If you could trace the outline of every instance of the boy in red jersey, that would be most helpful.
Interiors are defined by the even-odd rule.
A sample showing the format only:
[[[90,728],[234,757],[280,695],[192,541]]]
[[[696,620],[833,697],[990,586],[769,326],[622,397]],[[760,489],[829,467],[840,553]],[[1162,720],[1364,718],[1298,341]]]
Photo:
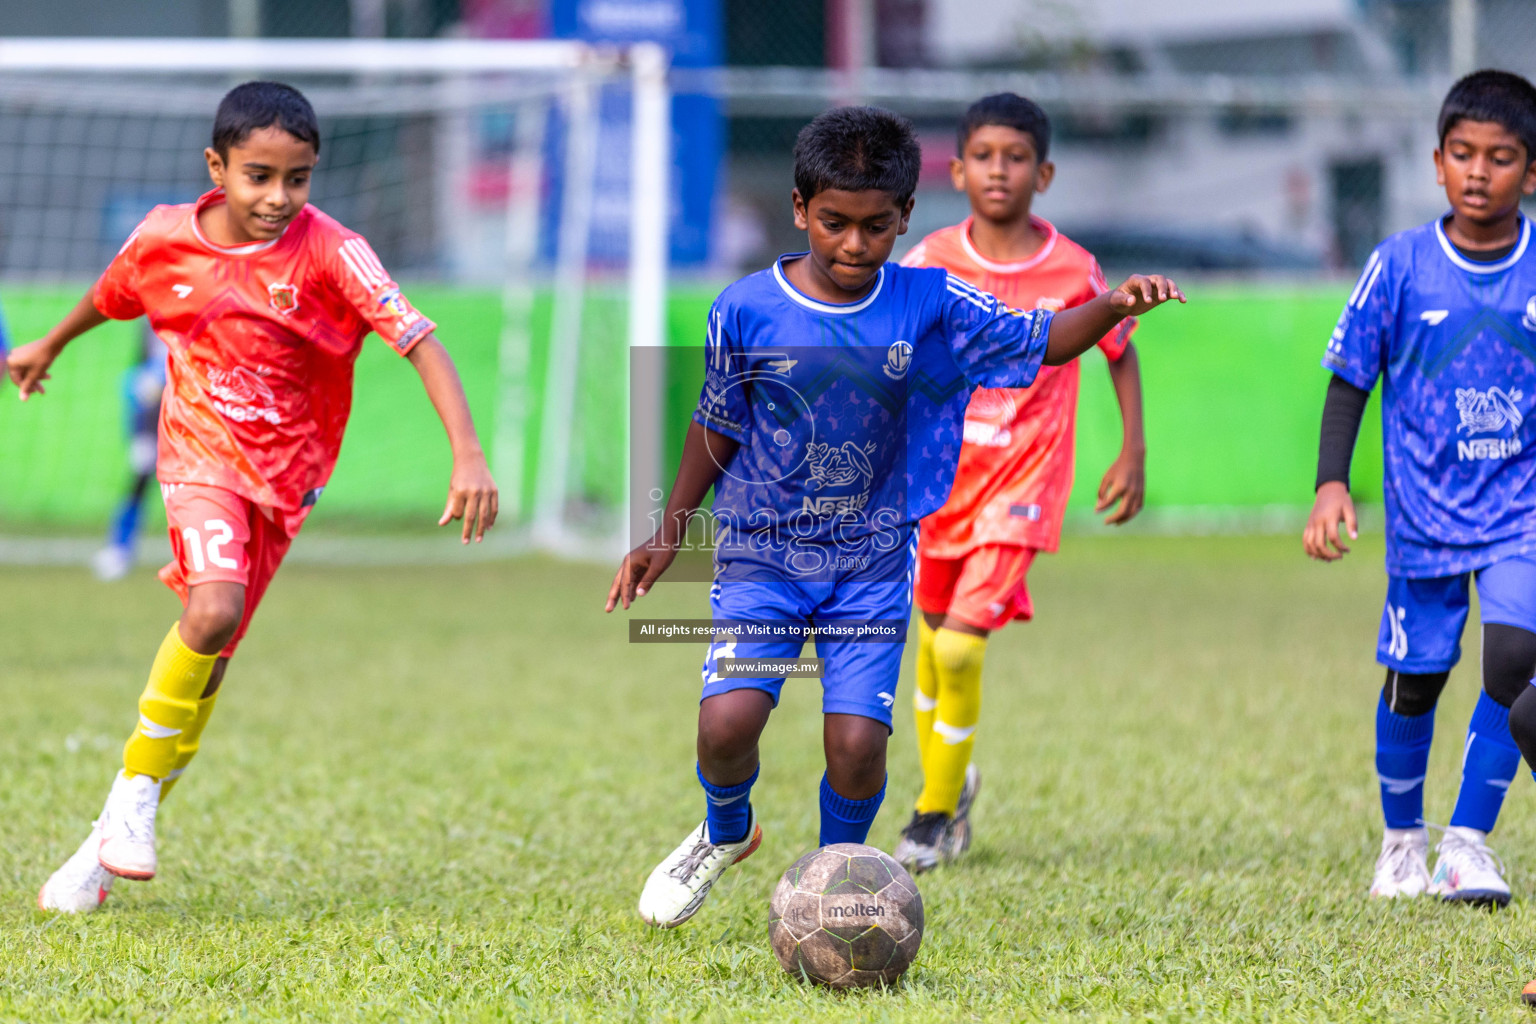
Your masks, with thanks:
[[[971,754],[979,715],[985,638],[1011,620],[1033,617],[1025,576],[1037,552],[1056,550],[1074,470],[1073,442],[1079,371],[1075,362],[1044,368],[1030,388],[975,390],[965,415],[964,441],[952,491],[946,505],[922,521],[915,598],[922,612],[917,660],[916,723],[924,783],[913,817],[902,833],[895,856],[916,873],[962,854],[970,843],[969,811],[980,785]],[[974,216],[928,236],[902,261],[911,266],[940,266],[1017,309],[1077,307],[1109,289],[1094,257],[1029,211],[1034,194],[1046,192],[1055,169],[1048,159],[1050,123],[1037,104],[1009,92],[979,99],[964,115],[951,168],[955,188],[967,193]],[[1143,502],[1145,449],[1138,364],[1130,339],[1136,321],[1128,318],[1098,344],[1107,357],[1124,424],[1123,450],[1100,482],[1097,507],[1116,526],[1135,517]]]
[[[321,143],[315,113],[299,91],[275,82],[247,82],[228,93],[219,106],[206,159],[214,188],[192,204],[156,207],[134,231],[95,286],[47,336],[12,352],[8,370],[24,401],[43,392],[50,365],[70,340],[109,319],[146,317],[169,349],[168,380],[162,405],[157,473],[165,500],[174,560],[159,575],[182,598],[186,610],[161,644],[139,705],[139,720],[124,750],[124,765],[88,838],[38,893],[41,908],[68,912],[92,911],[105,899],[113,878],[150,879],[157,868],[154,827],[157,806],[195,755],[227,666],[278,566],[333,470],[350,408],[353,364],[370,330],[414,365],[449,437],[454,457],[448,500],[439,524],[463,518],[462,540],[479,539],[496,518],[497,496],[453,363],[433,334],[435,325],[411,307],[364,240],[306,202]]]

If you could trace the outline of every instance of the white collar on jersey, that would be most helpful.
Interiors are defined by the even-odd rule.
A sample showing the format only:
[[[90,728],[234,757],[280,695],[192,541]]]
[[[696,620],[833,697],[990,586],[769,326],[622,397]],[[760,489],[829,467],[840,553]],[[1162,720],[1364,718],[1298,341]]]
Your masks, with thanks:
[[[1519,261],[1526,250],[1531,236],[1531,223],[1522,213],[1520,238],[1512,252],[1503,259],[1496,262],[1481,262],[1468,259],[1450,242],[1444,231],[1442,217],[1435,220],[1435,230],[1438,242],[1447,258],[1455,265],[1464,271],[1480,274],[1490,274],[1500,272],[1513,266]]]
[[[283,231],[278,237],[265,241],[248,243],[236,246],[222,246],[214,243],[205,237],[200,228],[199,215],[203,210],[216,204],[226,202],[223,190],[216,188],[206,193],[195,203],[191,216],[192,229],[196,238],[204,245],[215,252],[224,255],[247,255],[257,253],[270,248],[282,240],[292,222],[285,226]]]
[[[792,253],[779,257],[773,266],[773,273],[776,281],[785,294],[793,301],[805,308],[821,313],[843,315],[861,312],[873,303],[883,288],[885,268],[884,264],[877,272],[876,283],[869,293],[862,299],[854,303],[842,304],[825,303],[812,299],[800,292],[788,281],[782,269],[783,260],[801,257],[809,258],[807,253]]]
[[[1032,268],[1049,257],[1058,239],[1057,229],[1049,222],[1041,218],[1031,215],[1030,224],[1046,234],[1045,240],[1037,252],[1025,260],[1005,263],[989,260],[978,253],[971,238],[971,230],[974,220],[973,216],[967,218],[960,226],[961,243],[966,256],[987,272],[1002,274],[1012,274]]]

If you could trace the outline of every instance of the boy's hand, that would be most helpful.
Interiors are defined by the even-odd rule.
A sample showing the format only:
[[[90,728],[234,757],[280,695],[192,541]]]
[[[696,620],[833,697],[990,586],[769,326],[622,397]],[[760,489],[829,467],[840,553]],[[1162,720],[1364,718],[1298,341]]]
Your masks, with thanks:
[[[676,558],[677,547],[662,541],[659,533],[626,555],[611,585],[604,612],[612,612],[618,604],[628,611],[633,602],[646,593],[650,587],[665,571]]]
[[[486,530],[494,524],[498,510],[498,490],[482,454],[455,460],[446,507],[437,525],[442,526],[454,520],[463,519],[462,543],[469,544],[472,534],[475,541],[480,543]]]
[[[1343,543],[1338,527],[1342,518],[1351,539],[1358,539],[1358,526],[1354,506],[1346,485],[1339,481],[1328,481],[1318,488],[1314,505],[1304,532],[1304,548],[1308,556],[1316,560],[1336,561],[1351,549]]]
[[[4,360],[0,360],[0,366],[4,366],[11,381],[18,387],[20,400],[26,402],[32,393],[45,394],[42,382],[51,378],[49,368],[60,350],[44,338],[21,346],[10,352]]]
[[[1122,525],[1136,516],[1143,507],[1145,487],[1145,455],[1123,449],[1104,475],[1099,486],[1096,513],[1111,510],[1118,501],[1119,507],[1103,520],[1108,525]]]
[[[1132,275],[1110,293],[1110,303],[1115,312],[1123,316],[1138,316],[1173,298],[1182,303],[1187,301],[1186,297],[1173,280],[1155,274],[1151,275]]]

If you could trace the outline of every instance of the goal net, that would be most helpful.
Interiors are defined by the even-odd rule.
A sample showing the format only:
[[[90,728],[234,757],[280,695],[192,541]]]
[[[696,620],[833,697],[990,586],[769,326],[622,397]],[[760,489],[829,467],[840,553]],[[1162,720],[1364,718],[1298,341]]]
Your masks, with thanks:
[[[439,336],[455,359],[502,492],[503,541],[571,551],[611,548],[624,536],[632,415],[629,379],[630,350],[661,347],[665,288],[668,134],[665,54],[653,45],[602,51],[571,42],[150,40],[7,40],[0,43],[0,298],[13,345],[38,337],[70,309],[146,212],[156,204],[190,202],[209,187],[203,155],[218,100],[230,86],[256,77],[287,81],[305,91],[321,119],[322,148],[310,202],[365,236],[417,307],[439,322]],[[126,393],[145,341],[143,324],[113,323],[75,341],[58,362],[45,399],[23,405],[0,395],[0,535],[89,534],[103,529],[131,479]],[[315,515],[315,524],[372,530],[432,523],[445,495],[450,461],[446,440],[414,373],[371,338],[358,362],[352,424],[335,474]],[[161,514],[153,497],[146,511],[152,525]]]

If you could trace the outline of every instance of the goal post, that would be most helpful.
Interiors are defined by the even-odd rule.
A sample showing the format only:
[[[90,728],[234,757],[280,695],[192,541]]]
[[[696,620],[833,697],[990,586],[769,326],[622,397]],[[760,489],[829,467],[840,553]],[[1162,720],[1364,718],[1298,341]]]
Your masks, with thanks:
[[[660,396],[632,399],[628,370],[633,351],[665,346],[671,128],[668,53],[655,43],[606,48],[565,40],[0,39],[0,130],[11,127],[0,161],[0,297],[24,337],[67,292],[97,274],[136,220],[156,202],[190,201],[205,187],[200,157],[218,98],[237,81],[269,76],[291,81],[311,97],[325,131],[314,202],[371,239],[393,274],[412,291],[451,296],[440,319],[445,342],[459,359],[465,321],[475,328],[460,365],[503,492],[504,525],[540,547],[565,552],[611,551],[629,534],[630,489],[660,479],[660,430],[630,430],[631,418],[657,415]],[[27,435],[34,428],[13,410],[0,410],[0,431],[16,444],[0,474],[0,533],[8,521],[79,526],[104,510],[111,459],[94,470],[102,479],[72,494],[41,493],[65,485],[37,468],[49,460],[48,445]],[[388,414],[369,415],[360,361],[357,415],[331,493],[345,518],[403,518],[406,492],[391,439],[371,435]],[[599,120],[619,93],[627,93],[626,202],[627,247],[599,266],[589,252],[599,163],[617,158],[598,144],[614,130]],[[80,444],[118,445],[110,414],[80,428]],[[437,491],[447,474],[439,465],[429,489]]]

